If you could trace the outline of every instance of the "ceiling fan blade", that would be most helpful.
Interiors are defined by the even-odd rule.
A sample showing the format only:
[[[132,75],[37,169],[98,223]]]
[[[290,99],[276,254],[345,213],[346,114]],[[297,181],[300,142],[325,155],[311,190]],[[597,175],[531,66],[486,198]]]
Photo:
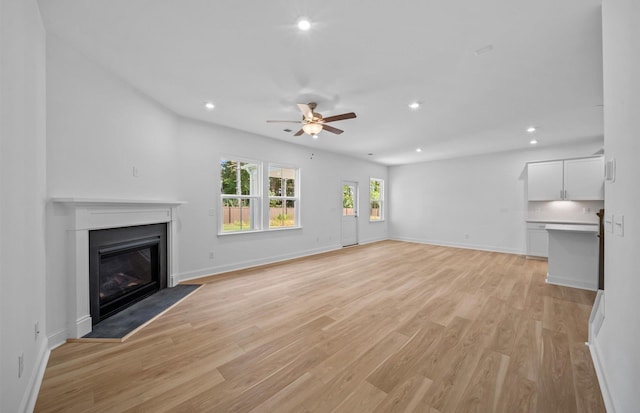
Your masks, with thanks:
[[[341,134],[345,131],[342,130],[328,125],[322,124],[322,129],[335,134]]]
[[[297,104],[298,107],[302,113],[306,120],[307,119],[313,119],[313,113],[310,107],[306,104]]]
[[[339,115],[331,116],[323,119],[323,123],[331,122],[348,119],[356,118],[356,114],[353,112],[349,112],[351,113],[346,113]]]
[[[265,122],[270,123],[294,123],[298,124],[302,123],[300,121],[296,121],[280,120],[268,120]]]
[[[301,129],[296,133],[295,132],[294,136],[300,136],[305,132],[303,131],[305,130]]]

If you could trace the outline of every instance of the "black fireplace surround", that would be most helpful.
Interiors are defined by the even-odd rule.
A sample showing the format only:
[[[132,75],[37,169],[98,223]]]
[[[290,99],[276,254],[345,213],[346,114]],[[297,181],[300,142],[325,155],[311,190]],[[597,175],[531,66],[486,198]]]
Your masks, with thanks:
[[[89,231],[89,275],[90,311],[93,326],[103,320],[167,286],[167,232],[166,223],[158,224]]]

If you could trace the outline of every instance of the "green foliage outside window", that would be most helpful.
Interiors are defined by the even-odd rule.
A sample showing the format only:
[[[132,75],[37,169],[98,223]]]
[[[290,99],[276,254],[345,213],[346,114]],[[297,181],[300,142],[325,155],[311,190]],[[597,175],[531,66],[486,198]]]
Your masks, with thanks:
[[[352,187],[351,187],[347,185],[343,185],[343,208],[353,208],[354,206],[354,201]]]
[[[383,216],[382,214],[383,192],[383,181],[379,179],[370,178],[370,221],[377,221],[382,220]]]
[[[223,232],[227,232],[248,231],[258,229],[260,224],[258,204],[259,180],[259,164],[239,161],[227,160],[220,160],[220,175],[221,183]]]

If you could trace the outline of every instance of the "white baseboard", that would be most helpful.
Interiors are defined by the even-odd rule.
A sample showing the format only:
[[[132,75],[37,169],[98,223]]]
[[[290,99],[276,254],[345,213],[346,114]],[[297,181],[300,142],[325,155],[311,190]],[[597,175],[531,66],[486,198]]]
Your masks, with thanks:
[[[68,333],[66,329],[62,329],[48,336],[49,350],[52,350],[57,347],[65,343],[68,337]]]
[[[509,254],[524,255],[526,251],[515,249],[492,246],[458,243],[447,242],[435,240],[411,238],[409,237],[393,237],[389,238],[392,240],[416,243],[450,247],[456,248],[478,250],[483,251],[505,253]]]
[[[389,238],[385,238],[387,237],[383,238],[375,238],[363,240],[360,240],[358,244],[360,245],[364,245],[382,241],[389,240]]]
[[[301,251],[294,253],[280,255],[278,256],[240,262],[237,263],[206,268],[194,271],[176,274],[176,281],[180,282],[223,273],[250,268],[262,265],[270,264],[323,253],[338,250],[342,248],[342,246],[335,244],[330,246],[314,249]]]
[[[593,283],[564,277],[554,276],[547,274],[546,283],[551,284],[569,287],[583,289],[593,291],[597,291],[597,285]]]
[[[272,257],[261,259],[245,261],[233,264],[205,268],[198,270],[181,273],[173,275],[175,284],[176,285],[180,282],[223,273],[233,271],[290,260],[337,250],[343,247],[339,244],[334,244],[325,247]],[[392,240],[443,246],[458,248],[523,255],[523,251],[513,249],[509,249],[468,244],[458,244],[418,239],[399,237],[393,238],[377,238],[362,240],[359,241],[359,245],[363,245],[388,240]]]
[[[592,343],[588,343],[594,367],[596,373],[604,403],[605,407],[607,413],[616,413],[616,412],[606,379],[604,372],[603,360],[598,349],[597,340]]]
[[[76,320],[73,327],[73,330],[69,332],[71,337],[75,338],[79,338],[91,332],[93,327],[92,319],[90,315],[84,315]]]
[[[593,343],[599,332],[605,317],[604,310],[605,310],[604,299],[604,290],[598,290],[592,309],[589,320],[588,327],[588,343],[591,344]]]
[[[48,346],[48,340],[45,336],[41,341],[38,350],[36,363],[34,365],[25,393],[21,402],[19,410],[20,412],[29,413],[33,412],[35,407],[41,384],[44,376],[50,353]]]

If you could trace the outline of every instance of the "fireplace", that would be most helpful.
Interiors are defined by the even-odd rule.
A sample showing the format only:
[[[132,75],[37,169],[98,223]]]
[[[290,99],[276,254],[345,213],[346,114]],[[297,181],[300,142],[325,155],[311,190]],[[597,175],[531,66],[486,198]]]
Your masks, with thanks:
[[[49,339],[49,343],[62,343],[68,339],[80,338],[91,332],[95,323],[91,311],[90,289],[95,287],[90,287],[89,265],[89,234],[94,231],[131,227],[144,227],[157,224],[165,225],[166,246],[164,242],[160,244],[166,253],[166,259],[160,259],[161,264],[166,264],[166,275],[160,279],[160,284],[169,287],[176,285],[180,279],[177,273],[177,235],[178,208],[185,202],[169,200],[118,199],[57,197],[51,198],[53,214],[58,224],[66,229],[66,239],[60,244],[64,249],[68,267],[66,284],[67,306],[67,327],[54,333]],[[97,264],[90,266],[95,269]],[[114,246],[119,243],[111,242]],[[158,249],[160,255],[163,250]]]
[[[96,230],[89,231],[89,295],[91,320],[94,325],[167,286],[167,223],[156,224]]]

